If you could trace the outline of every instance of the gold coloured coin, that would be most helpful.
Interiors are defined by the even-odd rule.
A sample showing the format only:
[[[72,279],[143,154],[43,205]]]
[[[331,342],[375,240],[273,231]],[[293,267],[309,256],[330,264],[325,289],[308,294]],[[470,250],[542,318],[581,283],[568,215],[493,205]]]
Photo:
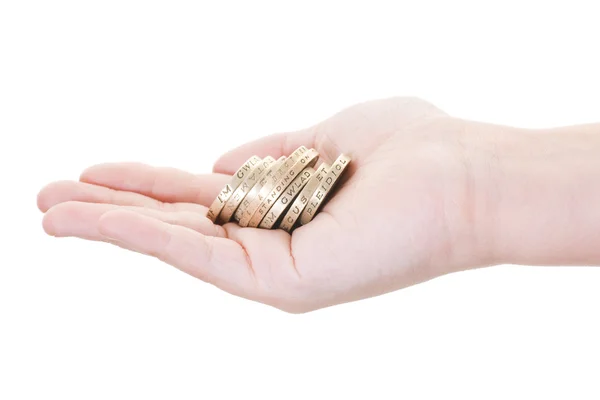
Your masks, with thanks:
[[[306,168],[314,166],[320,154],[314,149],[311,149],[301,156],[294,164],[275,184],[271,186],[272,189],[264,198],[254,213],[248,224],[249,227],[258,227],[261,221],[286,188],[287,188],[294,178]]]
[[[307,167],[294,179],[270,209],[267,214],[262,220],[259,226],[260,228],[271,229],[291,204],[296,197],[310,180],[315,172],[314,168]]]
[[[303,146],[301,146],[289,156],[284,161],[274,173],[269,177],[265,177],[257,184],[258,190],[255,196],[249,201],[246,207],[246,201],[243,202],[244,207],[244,211],[239,221],[239,225],[243,227],[248,226],[250,220],[266,196],[270,193],[272,189],[277,183],[282,175],[290,169],[294,165],[298,158],[308,150]]]
[[[247,209],[255,198],[260,190],[264,185],[278,170],[288,157],[282,156],[271,165],[267,169],[262,175],[262,176],[253,187],[246,195],[243,199],[241,203],[238,207],[234,215],[234,218],[236,221],[240,221],[246,213]]]
[[[232,216],[246,195],[256,183],[262,175],[275,161],[273,157],[267,155],[263,160],[256,164],[251,172],[233,193],[226,202],[218,218],[218,222],[225,223],[229,222]]]
[[[291,232],[306,205],[318,186],[325,177],[330,168],[330,164],[323,163],[317,168],[316,172],[299,194],[295,199],[291,206],[279,224],[279,228],[289,232]]]
[[[312,195],[300,217],[300,223],[304,225],[311,221],[338,180],[351,161],[350,157],[344,154],[341,154],[332,165],[325,178]]]
[[[220,192],[215,199],[209,208],[207,216],[212,222],[216,222],[218,216],[224,206],[226,201],[230,198],[233,193],[253,168],[261,159],[256,156],[252,156],[236,171],[231,180]]]

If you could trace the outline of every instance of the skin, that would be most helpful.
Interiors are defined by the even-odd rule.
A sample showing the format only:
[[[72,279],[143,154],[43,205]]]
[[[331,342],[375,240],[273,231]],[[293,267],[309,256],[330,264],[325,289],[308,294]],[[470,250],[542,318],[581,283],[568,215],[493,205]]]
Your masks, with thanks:
[[[600,265],[600,125],[589,125],[555,129],[527,130],[463,120],[450,116],[425,101],[413,98],[392,98],[355,105],[306,130],[272,135],[232,150],[217,161],[212,174],[196,175],[169,168],[157,168],[135,163],[93,165],[82,173],[79,182],[59,181],[45,186],[38,195],[38,207],[44,212],[43,227],[48,234],[59,237],[72,236],[90,240],[103,241],[158,258],[191,275],[231,293],[294,313],[304,312],[386,293],[452,272],[498,264],[577,265]],[[233,223],[214,225],[205,216],[209,205],[234,172],[251,155],[280,157],[292,153],[299,145],[315,148],[330,165],[341,152],[352,156],[352,164],[329,201],[311,223],[295,230],[291,236],[284,231],[241,228]]]

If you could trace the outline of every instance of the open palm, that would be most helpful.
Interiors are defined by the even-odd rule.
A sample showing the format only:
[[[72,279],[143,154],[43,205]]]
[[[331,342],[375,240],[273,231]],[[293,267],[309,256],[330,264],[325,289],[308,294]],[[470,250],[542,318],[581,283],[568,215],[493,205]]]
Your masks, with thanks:
[[[469,172],[461,152],[465,122],[450,117],[428,103],[413,98],[394,98],[361,104],[345,110],[325,121],[303,131],[272,135],[240,147],[226,154],[216,163],[212,174],[196,175],[168,168],[155,168],[139,164],[105,164],[94,166],[84,171],[79,182],[62,181],[49,184],[39,193],[38,206],[46,213],[43,224],[46,231],[53,236],[72,236],[109,242],[128,249],[154,256],[190,274],[231,293],[268,304],[290,312],[302,312],[384,293],[464,267],[473,262],[475,231],[469,217]],[[237,168],[251,155],[280,157],[289,154],[300,145],[316,149],[324,162],[331,163],[341,152],[351,155],[352,162],[337,190],[313,221],[289,234],[282,230],[242,228],[235,224],[215,225],[206,218],[207,207]]]

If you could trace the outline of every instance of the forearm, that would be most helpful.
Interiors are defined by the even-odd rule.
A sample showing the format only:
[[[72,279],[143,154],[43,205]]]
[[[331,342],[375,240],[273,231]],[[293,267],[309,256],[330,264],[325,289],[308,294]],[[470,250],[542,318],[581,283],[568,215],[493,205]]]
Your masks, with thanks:
[[[530,264],[535,265],[600,265],[600,124],[545,130],[506,130],[498,133],[489,148],[491,158],[489,162],[490,178],[485,190],[488,199],[487,218],[482,218],[489,234],[487,241],[491,259],[496,263]]]

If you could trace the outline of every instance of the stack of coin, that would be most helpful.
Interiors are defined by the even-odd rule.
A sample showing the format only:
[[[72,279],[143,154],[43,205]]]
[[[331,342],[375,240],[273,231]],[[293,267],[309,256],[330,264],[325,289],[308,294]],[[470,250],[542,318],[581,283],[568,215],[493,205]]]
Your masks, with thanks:
[[[253,155],[236,171],[231,180],[220,192],[208,210],[207,216],[212,222],[222,224],[235,221],[241,226],[269,229],[279,228],[290,232],[298,226],[306,224],[312,220],[320,209],[351,161],[349,156],[341,154],[331,166],[325,163],[316,166],[319,155],[315,149],[308,149],[302,146],[287,157],[283,156],[277,160],[269,156],[262,159]]]

